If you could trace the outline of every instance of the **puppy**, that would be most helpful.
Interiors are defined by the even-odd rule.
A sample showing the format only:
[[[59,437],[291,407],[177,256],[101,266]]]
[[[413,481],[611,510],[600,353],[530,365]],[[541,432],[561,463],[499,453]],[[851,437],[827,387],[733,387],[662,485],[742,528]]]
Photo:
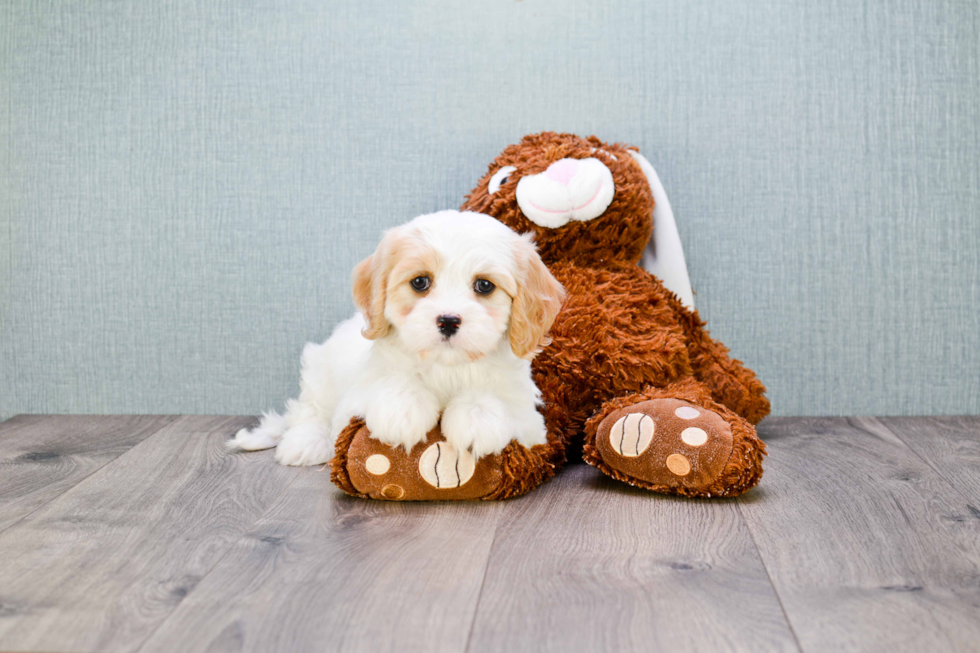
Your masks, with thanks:
[[[353,294],[359,313],[338,326],[323,345],[309,344],[303,350],[300,397],[287,403],[286,415],[266,412],[256,429],[239,431],[229,443],[229,448],[251,450],[276,447],[275,460],[284,465],[325,464],[332,456],[335,439],[355,415],[363,418],[374,439],[410,451],[441,420],[442,435],[457,450],[469,450],[475,458],[500,452],[512,439],[527,447],[545,443],[546,429],[538,409],[540,394],[531,377],[530,360],[548,342],[546,335],[560,308],[565,292],[540,259],[529,236],[520,236],[492,217],[470,212],[446,211],[420,217],[386,232],[376,251],[354,268]]]

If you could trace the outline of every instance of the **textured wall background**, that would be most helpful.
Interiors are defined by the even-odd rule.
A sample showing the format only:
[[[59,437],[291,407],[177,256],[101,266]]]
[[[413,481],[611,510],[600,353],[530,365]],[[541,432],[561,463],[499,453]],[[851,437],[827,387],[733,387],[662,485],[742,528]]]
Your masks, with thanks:
[[[347,281],[353,264],[372,250],[382,229],[423,212],[456,206],[499,150],[525,133],[553,128],[638,144],[659,171],[676,212],[701,310],[715,334],[764,378],[777,414],[977,413],[980,408],[980,7],[974,0],[603,1],[575,0],[368,2],[153,1],[32,3],[8,0],[0,4],[0,417],[22,412],[136,412],[251,413],[278,405],[296,389],[299,352],[307,339],[321,339],[352,310]]]

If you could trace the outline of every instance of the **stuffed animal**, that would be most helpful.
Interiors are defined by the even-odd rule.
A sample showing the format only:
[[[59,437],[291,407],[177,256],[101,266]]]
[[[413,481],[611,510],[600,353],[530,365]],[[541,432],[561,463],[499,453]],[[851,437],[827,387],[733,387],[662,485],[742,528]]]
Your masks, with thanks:
[[[725,346],[711,339],[695,309],[672,216],[662,224],[654,224],[655,194],[663,192],[652,168],[635,147],[549,132],[528,136],[501,152],[461,208],[491,215],[519,233],[532,233],[542,259],[568,293],[550,333],[552,341],[532,362],[534,380],[541,391],[548,443],[525,449],[514,441],[499,454],[462,465],[448,462],[472,458],[448,450],[437,429],[410,452],[391,450],[369,436],[362,422],[356,420],[339,436],[331,464],[335,483],[349,494],[386,499],[499,499],[524,494],[555,474],[570,456],[581,455],[585,461],[615,479],[656,492],[703,497],[726,497],[740,494],[760,482],[765,447],[753,427],[770,412],[763,384],[739,361],[731,358]],[[393,460],[385,475],[371,474],[368,461],[382,446]],[[662,273],[671,286],[638,265],[649,242],[659,249],[645,264]]]

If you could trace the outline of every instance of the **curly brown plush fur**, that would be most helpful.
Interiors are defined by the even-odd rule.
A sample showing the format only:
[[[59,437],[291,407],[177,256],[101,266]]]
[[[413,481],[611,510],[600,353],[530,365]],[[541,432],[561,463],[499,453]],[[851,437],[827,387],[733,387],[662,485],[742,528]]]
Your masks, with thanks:
[[[534,359],[532,371],[545,403],[542,409],[548,429],[548,443],[528,449],[512,442],[491,465],[500,465],[499,484],[481,499],[502,499],[526,493],[554,475],[571,455],[578,455],[613,478],[658,492],[707,497],[736,496],[759,483],[765,447],[752,427],[770,412],[763,384],[741,362],[730,357],[727,348],[710,337],[696,311],[688,310],[660,281],[637,265],[652,231],[653,199],[647,178],[629,151],[637,148],[572,135],[547,132],[529,136],[501,153],[461,208],[491,215],[520,233],[533,233],[542,258],[568,294],[551,330],[551,343]],[[514,193],[521,177],[541,173],[560,158],[599,158],[611,171],[616,192],[603,214],[585,222],[574,221],[555,229],[543,228],[524,217]],[[659,440],[640,456],[638,439],[632,463],[624,466],[622,437],[616,451],[611,428],[622,415],[635,415],[633,424],[649,418]],[[363,422],[356,420],[338,437],[331,478],[345,492],[362,497],[350,477],[348,453]],[[698,424],[713,432],[708,446],[685,444],[680,429]],[[505,165],[517,168],[493,195],[488,192],[489,179]],[[672,483],[645,480],[640,472],[659,466],[649,477],[677,481]],[[601,448],[619,458],[619,470],[602,457]],[[428,493],[398,493],[398,499],[423,498]],[[679,469],[666,462],[675,457],[683,461]],[[602,427],[607,437],[597,445],[597,434]],[[638,471],[633,477],[622,469]]]
[[[597,138],[547,132],[530,136],[503,150],[461,208],[492,215],[520,233],[533,233],[543,260],[568,293],[567,300],[551,330],[552,343],[533,362],[534,377],[545,400],[544,414],[551,436],[548,446],[555,450],[547,457],[560,465],[567,453],[577,451],[585,440],[584,459],[615,478],[657,491],[703,496],[733,496],[757,484],[762,474],[761,461],[766,449],[752,427],[770,412],[763,384],[741,362],[730,357],[727,348],[710,337],[696,311],[688,310],[658,279],[636,265],[652,232],[653,199],[647,179],[625,145],[604,143]],[[736,447],[722,474],[701,491],[654,485],[624,476],[605,465],[589,442],[602,418],[614,409],[655,397],[685,399],[721,415],[731,425]],[[603,215],[586,222],[572,222],[555,230],[539,226],[523,216],[515,195],[520,177],[540,173],[558,159],[597,157],[611,170],[617,193]],[[495,172],[506,165],[517,168],[494,195],[486,187]],[[548,477],[528,468],[528,483]]]
[[[354,418],[350,423],[338,436],[334,446],[335,454],[329,463],[331,468],[331,481],[348,495],[369,498],[366,494],[360,492],[353,486],[347,466],[348,462],[347,455],[354,437],[364,424],[364,419]]]

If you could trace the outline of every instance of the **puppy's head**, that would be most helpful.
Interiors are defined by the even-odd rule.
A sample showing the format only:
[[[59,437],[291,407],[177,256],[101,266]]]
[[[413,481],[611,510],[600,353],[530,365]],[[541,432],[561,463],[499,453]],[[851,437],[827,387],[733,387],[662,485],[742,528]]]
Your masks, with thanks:
[[[386,336],[396,337],[401,348],[424,359],[451,365],[478,360],[498,347],[505,338],[516,355],[530,359],[548,342],[545,336],[560,308],[565,291],[542,263],[529,236],[520,236],[490,216],[467,212],[445,211],[420,217],[404,225],[387,231],[376,251],[355,268],[353,276],[353,296],[367,323],[363,335],[370,340]]]

